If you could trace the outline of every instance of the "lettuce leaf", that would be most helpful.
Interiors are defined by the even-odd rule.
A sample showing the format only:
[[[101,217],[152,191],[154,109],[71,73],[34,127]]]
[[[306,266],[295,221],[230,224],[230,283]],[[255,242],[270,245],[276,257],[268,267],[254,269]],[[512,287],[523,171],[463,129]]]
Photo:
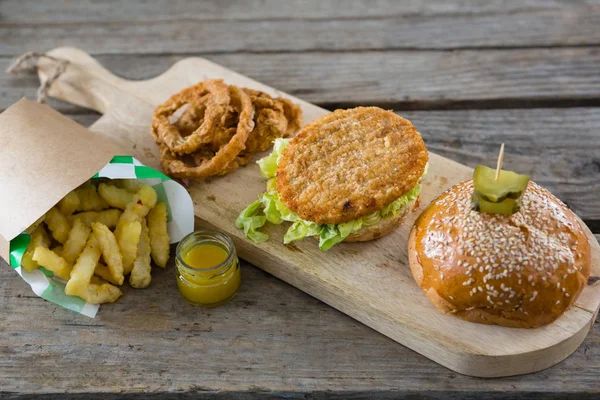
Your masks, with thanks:
[[[334,245],[342,241],[351,234],[361,229],[363,224],[362,222],[362,218],[358,218],[347,222],[334,225],[327,224],[322,226],[320,234],[319,248],[323,251],[330,249]]]
[[[293,223],[284,236],[284,244],[288,244],[293,241],[303,239],[310,236],[316,236],[320,234],[321,229],[322,229],[320,225],[315,223],[306,221],[301,219],[298,219]]]
[[[382,218],[381,213],[380,211],[377,211],[362,217],[362,220],[363,226],[367,227],[370,226],[375,225],[380,222]]]
[[[279,161],[285,149],[289,143],[291,139],[278,138],[275,139],[272,153],[268,156],[261,159],[256,162],[259,166],[262,176],[266,178],[272,178],[276,176],[276,172]]]
[[[283,222],[282,213],[278,210],[277,206],[277,202],[279,198],[276,191],[270,191],[264,193],[258,201],[262,203],[263,208],[263,212],[266,218],[266,220],[273,224],[279,224]]]
[[[418,182],[410,191],[399,198],[393,202],[384,207],[380,212],[382,217],[389,217],[397,215],[410,203],[416,199],[419,195],[421,190],[421,186]]]
[[[267,219],[264,215],[260,215],[262,212],[262,204],[259,199],[251,204],[241,212],[235,222],[236,227],[244,230],[245,236],[258,243],[266,242],[270,238],[267,234],[257,231],[257,229],[265,225]]]

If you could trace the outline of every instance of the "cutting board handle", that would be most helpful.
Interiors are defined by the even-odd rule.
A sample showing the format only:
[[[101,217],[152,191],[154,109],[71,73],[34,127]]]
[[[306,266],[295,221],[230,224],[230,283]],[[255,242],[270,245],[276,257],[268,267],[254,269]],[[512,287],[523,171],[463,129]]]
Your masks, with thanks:
[[[51,50],[46,54],[59,59],[69,61],[66,70],[52,84],[48,94],[53,97],[87,108],[97,111],[103,114],[109,110],[111,104],[118,104],[118,98],[124,91],[126,81],[114,75],[102,66],[86,52],[75,48],[63,47]],[[42,57],[38,63],[38,74],[40,79],[43,83],[57,69],[57,62]]]

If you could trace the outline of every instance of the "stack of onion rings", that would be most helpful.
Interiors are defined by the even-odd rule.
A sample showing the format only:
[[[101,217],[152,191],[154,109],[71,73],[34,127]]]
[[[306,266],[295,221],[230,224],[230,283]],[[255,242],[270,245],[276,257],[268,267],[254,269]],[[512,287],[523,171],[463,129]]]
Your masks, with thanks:
[[[221,80],[206,80],[175,94],[166,102],[155,109],[152,122],[152,133],[161,150],[161,164],[166,173],[172,177],[188,179],[201,179],[211,176],[227,174],[244,165],[250,160],[252,154],[268,149],[276,138],[291,136],[302,126],[302,112],[299,106],[286,99],[280,98],[273,98],[264,92],[227,85]]]

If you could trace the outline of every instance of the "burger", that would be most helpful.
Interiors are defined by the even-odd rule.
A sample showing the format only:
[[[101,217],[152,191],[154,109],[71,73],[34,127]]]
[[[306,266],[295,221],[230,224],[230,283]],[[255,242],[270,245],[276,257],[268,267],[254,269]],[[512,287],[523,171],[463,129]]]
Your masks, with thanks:
[[[416,220],[409,237],[409,261],[413,277],[431,302],[441,311],[473,322],[521,328],[534,328],[551,323],[573,305],[586,285],[591,266],[591,251],[588,239],[574,213],[548,191],[535,183],[514,174],[511,179],[503,170],[504,177],[494,179],[488,167],[477,167],[473,180],[460,183],[439,196]]]
[[[425,173],[428,157],[425,145],[419,133],[411,122],[391,112],[375,107],[360,107],[352,109],[335,111],[317,119],[300,130],[293,139],[276,139],[272,154],[258,161],[262,176],[267,179],[267,191],[240,213],[235,225],[243,230],[247,237],[257,242],[268,240],[268,235],[258,230],[268,222],[272,224],[291,223],[282,241],[286,244],[309,237],[318,238],[320,250],[327,250],[341,241],[366,241],[375,239],[393,231],[416,205],[421,189],[420,181]]]

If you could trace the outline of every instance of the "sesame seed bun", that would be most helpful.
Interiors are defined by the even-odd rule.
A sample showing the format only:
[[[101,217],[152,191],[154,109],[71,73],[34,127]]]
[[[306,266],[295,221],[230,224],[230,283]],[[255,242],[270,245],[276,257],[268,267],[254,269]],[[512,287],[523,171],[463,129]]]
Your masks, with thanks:
[[[276,187],[281,199],[289,209],[305,220],[321,224],[336,224],[349,221],[377,211],[412,189],[423,175],[428,159],[428,154],[421,136],[411,122],[391,112],[375,107],[359,107],[351,109],[335,111],[319,118],[302,128],[285,149],[277,167]]]
[[[559,200],[545,189],[531,181],[523,197],[521,211],[510,216],[486,214],[472,210],[471,201],[473,182],[469,180],[453,187],[434,200],[415,222],[409,238],[409,262],[414,279],[434,305],[440,310],[473,322],[523,328],[534,328],[551,323],[566,311],[575,302],[585,286],[589,277],[591,265],[591,247],[575,215]]]

